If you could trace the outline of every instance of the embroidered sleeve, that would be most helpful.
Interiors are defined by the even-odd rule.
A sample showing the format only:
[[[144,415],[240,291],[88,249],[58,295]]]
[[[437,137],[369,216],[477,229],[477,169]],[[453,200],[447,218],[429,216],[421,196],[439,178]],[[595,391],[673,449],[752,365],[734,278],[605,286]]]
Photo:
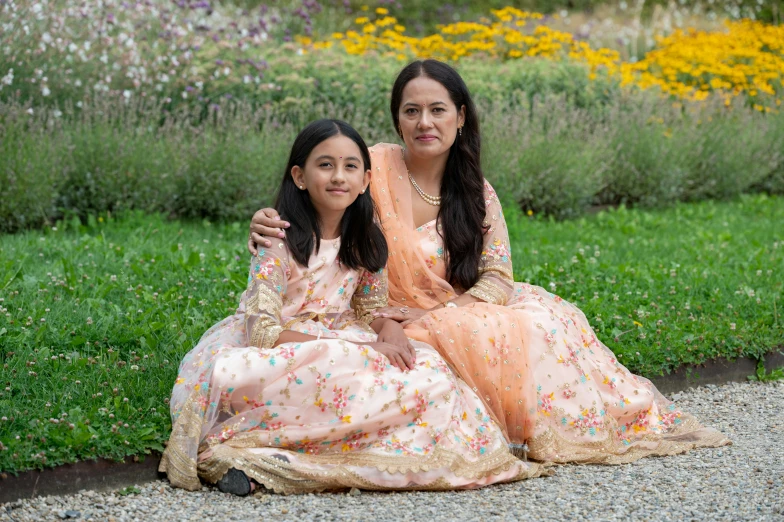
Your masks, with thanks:
[[[260,249],[258,255],[253,257],[251,262],[247,288],[245,292],[246,307],[245,316],[246,333],[248,345],[263,348],[271,348],[277,340],[283,328],[280,323],[283,300],[290,272],[288,266],[288,253],[284,242],[279,242],[271,247]]]
[[[387,271],[385,268],[373,273],[364,269],[359,283],[352,298],[352,306],[358,318],[369,325],[375,318],[370,313],[375,309],[387,306],[388,301]]]
[[[485,182],[485,195],[486,211],[485,226],[490,226],[485,234],[479,269],[480,280],[466,292],[481,300],[494,304],[505,305],[514,290],[514,284],[512,264],[507,227],[500,202],[494,190],[489,183]]]

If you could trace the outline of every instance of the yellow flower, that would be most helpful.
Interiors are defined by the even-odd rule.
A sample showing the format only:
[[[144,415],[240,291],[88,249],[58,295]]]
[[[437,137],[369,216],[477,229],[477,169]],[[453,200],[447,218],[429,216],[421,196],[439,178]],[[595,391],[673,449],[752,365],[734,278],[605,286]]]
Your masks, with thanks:
[[[656,46],[637,62],[623,62],[618,51],[605,48],[592,48],[587,42],[575,40],[572,34],[556,30],[540,22],[528,29],[527,20],[542,20],[541,13],[530,13],[512,7],[490,10],[493,20],[482,16],[478,22],[457,22],[438,26],[437,33],[417,38],[405,35],[405,26],[398,24],[396,18],[388,15],[388,9],[380,7],[373,10],[381,17],[373,23],[367,15],[354,19],[361,32],[332,33],[332,40],[340,40],[346,53],[360,55],[372,52],[377,56],[405,61],[410,56],[457,61],[476,55],[503,60],[521,59],[525,56],[551,60],[569,60],[585,65],[590,80],[605,78],[617,80],[621,87],[636,86],[642,89],[657,88],[667,97],[697,101],[707,100],[715,93],[729,105],[731,99],[740,96],[753,101],[764,110],[780,106],[784,93],[781,78],[784,68],[784,26],[774,26],[751,20],[728,22],[725,31],[677,30],[667,36],[655,37]],[[332,42],[316,42],[306,37],[298,37],[296,41],[311,50],[328,49]],[[367,12],[371,8],[362,5],[361,10]]]

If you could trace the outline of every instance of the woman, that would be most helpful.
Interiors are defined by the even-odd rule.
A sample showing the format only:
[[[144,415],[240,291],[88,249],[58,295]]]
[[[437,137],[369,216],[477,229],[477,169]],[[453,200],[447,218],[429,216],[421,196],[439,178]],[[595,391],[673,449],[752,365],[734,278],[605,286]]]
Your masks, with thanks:
[[[494,423],[477,396],[453,375],[437,352],[423,343],[409,341],[397,321],[372,316],[370,312],[388,302],[384,267],[388,252],[383,234],[374,221],[374,204],[367,190],[370,161],[368,150],[358,133],[344,122],[322,119],[306,127],[295,140],[276,204],[285,216],[294,215],[302,219],[284,241],[279,241],[252,258],[247,288],[236,313],[210,328],[183,360],[171,399],[173,431],[160,465],[174,485],[192,490],[200,487],[200,478],[217,483],[222,491],[246,496],[256,483],[286,494],[352,487],[371,489],[459,489],[537,476],[543,471],[539,464],[521,462],[510,453],[502,430]]]
[[[454,69],[436,60],[414,62],[402,70],[393,87],[391,101],[392,118],[405,147],[381,144],[373,148],[371,192],[378,205],[382,225],[390,250],[388,263],[390,306],[375,313],[404,322],[407,336],[435,346],[455,371],[477,392],[517,448],[540,461],[614,463],[629,462],[647,455],[669,455],[700,446],[716,446],[729,443],[720,432],[704,427],[664,398],[649,381],[630,373],[596,337],[581,310],[538,286],[514,283],[506,224],[498,198],[481,173],[479,122],[467,87]],[[259,234],[273,236],[287,225],[272,208],[255,214],[248,247],[268,242]]]

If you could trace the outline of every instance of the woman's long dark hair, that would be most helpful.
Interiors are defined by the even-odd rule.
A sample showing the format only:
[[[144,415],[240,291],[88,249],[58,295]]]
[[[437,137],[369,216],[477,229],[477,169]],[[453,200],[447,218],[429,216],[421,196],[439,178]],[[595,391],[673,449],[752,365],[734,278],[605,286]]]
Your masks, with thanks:
[[[295,139],[277,196],[275,206],[282,217],[292,223],[286,234],[286,242],[293,257],[300,265],[307,266],[310,256],[318,250],[321,237],[319,218],[308,192],[297,187],[291,175],[294,166],[305,168],[306,161],[314,148],[324,141],[336,135],[342,135],[354,141],[360,150],[364,171],[370,169],[371,161],[367,145],[357,131],[341,120],[322,119],[311,123],[302,130]],[[375,219],[375,207],[369,190],[359,196],[346,210],[341,221],[341,240],[338,256],[340,263],[353,269],[363,268],[372,271],[378,271],[386,265],[388,254],[385,238]]]
[[[410,63],[400,72],[393,86],[390,107],[395,128],[399,130],[399,111],[405,86],[412,80],[419,77],[427,77],[440,83],[448,92],[458,111],[465,105],[465,120],[461,135],[457,136],[450,150],[441,186],[442,203],[437,218],[442,227],[448,281],[454,286],[466,290],[475,285],[479,278],[479,267],[483,245],[484,223],[486,212],[484,193],[484,178],[481,168],[479,123],[475,107],[467,87],[458,73],[450,66],[436,60],[429,59]]]

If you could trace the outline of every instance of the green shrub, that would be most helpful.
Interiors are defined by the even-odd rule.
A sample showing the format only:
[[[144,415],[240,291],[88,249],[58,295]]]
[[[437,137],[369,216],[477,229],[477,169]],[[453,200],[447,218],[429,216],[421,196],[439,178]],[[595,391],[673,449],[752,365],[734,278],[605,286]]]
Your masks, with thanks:
[[[382,104],[366,110],[334,102],[286,107],[229,100],[206,107],[180,105],[167,113],[160,104],[111,100],[60,110],[40,108],[29,114],[27,105],[0,103],[0,232],[33,227],[69,214],[83,218],[96,213],[138,209],[172,216],[245,221],[257,208],[271,204],[294,135],[306,121],[325,116],[346,118],[372,143],[397,140]],[[576,106],[569,92],[534,96],[516,90],[496,101],[477,96],[484,143],[483,164],[487,178],[499,189],[508,204],[560,218],[580,216],[591,205],[631,204],[652,207],[710,198],[727,199],[746,191],[784,192],[784,153],[780,146],[784,133],[784,114],[762,114],[739,107],[714,107],[709,104],[679,106],[650,93],[629,93],[582,107]]]

